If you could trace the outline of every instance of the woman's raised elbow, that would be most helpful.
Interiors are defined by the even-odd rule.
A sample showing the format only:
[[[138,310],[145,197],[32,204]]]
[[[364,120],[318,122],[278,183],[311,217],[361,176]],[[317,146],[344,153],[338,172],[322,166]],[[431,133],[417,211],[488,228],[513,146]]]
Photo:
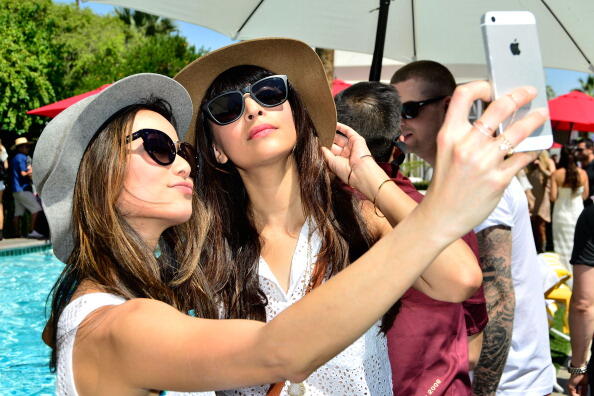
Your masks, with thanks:
[[[285,345],[272,348],[273,352],[267,354],[268,358],[267,365],[270,371],[278,381],[304,382],[323,362],[318,363],[316,357],[304,349],[297,351]]]
[[[466,300],[472,296],[478,289],[481,285],[483,280],[482,273],[480,269],[477,264],[477,268],[472,270],[463,272],[457,277],[456,282],[457,287],[452,288],[452,292],[450,302],[454,302],[458,303]]]

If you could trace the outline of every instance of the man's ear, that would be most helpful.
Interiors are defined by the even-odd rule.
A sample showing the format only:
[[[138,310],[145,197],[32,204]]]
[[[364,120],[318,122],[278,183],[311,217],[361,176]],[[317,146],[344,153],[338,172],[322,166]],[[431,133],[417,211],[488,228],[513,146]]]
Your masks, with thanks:
[[[212,147],[213,151],[216,159],[218,163],[223,164],[227,163],[228,162],[228,158],[224,152],[214,143],[213,142]]]
[[[449,104],[452,98],[452,96],[447,96],[444,100],[445,109],[446,113],[449,107]]]

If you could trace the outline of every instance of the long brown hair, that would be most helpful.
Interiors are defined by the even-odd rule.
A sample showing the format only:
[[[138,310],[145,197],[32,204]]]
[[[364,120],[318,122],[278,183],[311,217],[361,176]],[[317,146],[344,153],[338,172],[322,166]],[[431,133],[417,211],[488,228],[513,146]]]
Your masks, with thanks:
[[[580,176],[575,156],[573,152],[564,147],[561,151],[558,167],[566,170],[563,186],[570,187],[575,194],[577,190],[581,185]]]
[[[195,193],[192,201],[193,211],[190,221],[167,229],[162,235],[159,244],[161,254],[157,259],[154,253],[127,222],[117,207],[116,202],[123,188],[128,152],[126,136],[130,134],[133,120],[139,110],[146,109],[158,112],[175,125],[167,104],[159,100],[152,100],[148,103],[130,106],[111,118],[94,137],[83,156],[78,173],[73,196],[72,222],[74,238],[74,248],[63,271],[51,292],[51,313],[47,327],[53,341],[50,368],[56,370],[56,330],[60,315],[83,280],[88,280],[104,291],[128,298],[149,298],[166,302],[184,313],[193,310],[198,317],[215,318],[217,314],[210,287],[198,263],[202,244],[210,220],[204,206]]]
[[[258,283],[258,264],[262,243],[254,222],[249,197],[237,170],[231,161],[223,165],[217,163],[212,149],[213,137],[206,116],[201,111],[196,126],[197,145],[202,155],[204,163],[196,182],[204,184],[197,189],[208,210],[213,216],[213,222],[207,234],[203,252],[203,261],[207,267],[205,271],[211,280],[226,318],[246,318],[265,321],[266,298]],[[293,153],[297,166],[300,190],[305,216],[312,219],[323,240],[310,287],[314,287],[341,270],[367,250],[373,242],[366,225],[351,194],[343,189],[340,181],[331,175],[322,157],[315,127],[297,92],[291,87],[289,81],[289,98],[297,133],[297,141]],[[209,88],[203,102],[225,91],[241,88],[273,73],[260,67],[244,65],[231,68],[218,76]]]

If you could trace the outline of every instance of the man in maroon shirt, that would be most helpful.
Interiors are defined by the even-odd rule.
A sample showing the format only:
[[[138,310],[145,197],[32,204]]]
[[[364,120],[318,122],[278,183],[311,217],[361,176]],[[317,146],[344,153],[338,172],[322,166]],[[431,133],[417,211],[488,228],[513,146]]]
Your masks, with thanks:
[[[471,395],[469,372],[469,337],[477,337],[487,323],[487,315],[483,291],[479,289],[471,298],[463,303],[451,303],[434,300],[411,287],[384,318],[382,326],[388,337],[388,348],[392,369],[394,395]],[[388,163],[392,158],[400,156],[395,143],[399,133],[401,105],[396,90],[391,86],[376,82],[364,82],[353,85],[335,97],[339,121],[352,127],[364,137],[374,158],[401,189],[419,203],[423,197],[414,187],[410,181],[399,172],[397,163]],[[475,234],[471,232],[463,237],[478,259],[478,248]],[[475,363],[481,350],[475,350],[470,360]],[[480,345],[480,341],[472,345]]]

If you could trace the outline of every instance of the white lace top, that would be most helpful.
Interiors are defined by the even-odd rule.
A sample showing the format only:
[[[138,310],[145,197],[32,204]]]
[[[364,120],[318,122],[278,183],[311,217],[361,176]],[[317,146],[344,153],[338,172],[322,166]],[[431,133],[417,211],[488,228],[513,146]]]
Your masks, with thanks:
[[[79,326],[90,313],[104,306],[113,305],[118,305],[123,303],[127,300],[119,296],[107,293],[89,293],[73,300],[65,307],[59,319],[57,333],[58,361],[57,367],[56,390],[56,394],[60,396],[78,396],[74,381],[72,361],[73,348],[77,330]],[[169,396],[181,395],[190,396],[214,396],[214,392],[191,393],[169,392],[164,393]]]
[[[355,395],[388,396],[392,395],[391,371],[388,358],[386,338],[379,331],[379,321],[361,337],[346,349],[313,373],[305,382],[305,395],[310,396],[335,395]],[[304,289],[309,282],[311,272],[321,245],[321,238],[317,232],[309,233],[312,228],[311,221],[306,221],[300,233],[292,260],[288,292],[285,293],[265,260],[261,256],[259,262],[259,284],[269,300],[266,309],[267,320],[270,320],[304,296]],[[270,385],[268,385],[217,392],[227,395],[265,395]],[[281,395],[288,396],[288,381],[282,389]]]

